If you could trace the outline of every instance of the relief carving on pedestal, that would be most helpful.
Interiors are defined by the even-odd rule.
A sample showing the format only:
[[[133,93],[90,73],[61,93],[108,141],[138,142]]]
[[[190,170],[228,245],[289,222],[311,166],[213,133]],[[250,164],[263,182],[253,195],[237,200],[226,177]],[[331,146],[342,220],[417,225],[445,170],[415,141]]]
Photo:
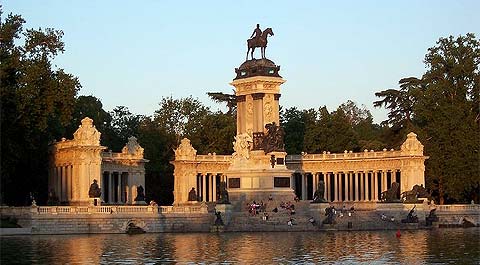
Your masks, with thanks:
[[[244,134],[240,134],[234,137],[235,138],[235,142],[233,142],[233,146],[234,152],[232,155],[233,159],[240,158],[249,159],[250,149],[251,149],[251,145],[253,141],[249,134],[245,133]]]

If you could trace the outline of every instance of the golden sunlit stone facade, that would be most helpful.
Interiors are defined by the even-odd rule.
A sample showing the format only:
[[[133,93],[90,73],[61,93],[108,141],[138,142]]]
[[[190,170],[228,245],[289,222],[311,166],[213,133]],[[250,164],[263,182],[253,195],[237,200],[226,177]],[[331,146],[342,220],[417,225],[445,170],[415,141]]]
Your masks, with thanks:
[[[300,199],[311,200],[321,180],[325,185],[325,198],[331,202],[375,202],[380,200],[381,192],[389,189],[394,181],[400,184],[400,193],[409,190],[415,185],[424,185],[424,161],[429,157],[423,156],[423,146],[418,140],[413,132],[408,135],[400,150],[385,150],[379,151],[367,150],[357,153],[350,151],[337,154],[326,152],[318,154],[287,155],[284,151],[266,152],[254,148],[255,135],[266,133],[265,125],[272,123],[279,124],[279,109],[280,87],[285,81],[278,75],[279,67],[267,59],[247,61],[236,70],[237,76],[231,84],[235,87],[235,93],[237,100],[237,134],[234,140],[234,153],[230,155],[220,155],[214,154],[198,155],[188,139],[183,139],[180,145],[175,151],[175,160],[171,162],[174,166],[174,204],[187,203],[189,193],[194,187],[198,201],[212,202],[219,198],[220,183],[225,182],[231,200],[264,199],[271,194],[276,197],[288,196],[287,200],[292,200],[295,193]]]
[[[135,137],[130,137],[121,153],[106,151],[106,147],[100,145],[100,139],[101,133],[94,127],[92,119],[86,117],[80,122],[82,123],[74,134],[74,140],[68,140],[64,138],[59,142],[53,144],[51,150],[50,169],[48,182],[50,199],[55,198],[60,204],[77,205],[84,205],[92,203],[89,193],[90,185],[96,180],[101,190],[100,202],[111,204],[132,204],[137,194],[137,186],[145,187],[145,171],[144,164],[149,161],[143,158],[143,149],[138,143]]]

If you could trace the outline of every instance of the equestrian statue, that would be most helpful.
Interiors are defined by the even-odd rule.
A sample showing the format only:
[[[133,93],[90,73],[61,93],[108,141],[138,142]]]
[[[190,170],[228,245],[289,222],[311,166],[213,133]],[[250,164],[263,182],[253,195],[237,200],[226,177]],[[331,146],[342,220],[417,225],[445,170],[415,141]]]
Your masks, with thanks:
[[[261,49],[261,58],[265,60],[265,50],[267,46],[267,37],[269,36],[273,36],[274,34],[271,28],[267,28],[262,32],[258,23],[257,26],[251,36],[247,41],[247,45],[248,49],[247,51],[246,60],[248,60],[248,55],[251,49],[251,59],[254,59],[253,55],[255,50],[255,48],[260,47]]]

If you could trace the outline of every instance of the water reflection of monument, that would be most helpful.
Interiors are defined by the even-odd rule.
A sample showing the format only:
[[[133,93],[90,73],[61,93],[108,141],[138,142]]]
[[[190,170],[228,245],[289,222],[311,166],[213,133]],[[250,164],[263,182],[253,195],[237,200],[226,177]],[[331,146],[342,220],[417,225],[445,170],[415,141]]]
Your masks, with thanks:
[[[384,149],[380,151],[367,150],[357,153],[351,151],[335,154],[326,151],[320,154],[287,155],[283,147],[283,131],[279,124],[279,113],[280,87],[285,81],[279,74],[280,67],[264,56],[268,36],[273,36],[273,32],[270,28],[262,32],[258,26],[248,43],[249,51],[256,47],[262,48],[262,59],[254,59],[252,50],[250,61],[247,54],[247,60],[235,69],[236,76],[231,84],[235,89],[237,104],[237,133],[234,140],[234,153],[230,155],[220,155],[216,154],[198,155],[188,139],[183,139],[180,145],[175,151],[175,160],[171,162],[175,166],[174,203],[179,204],[187,202],[190,189],[195,188],[197,201],[214,202],[219,198],[219,186],[221,182],[226,182],[231,201],[253,198],[264,199],[270,194],[283,197],[287,196],[290,201],[295,195],[304,200],[313,200],[319,183],[324,183],[324,199],[328,202],[380,202],[380,195],[395,183],[399,184],[399,194],[409,190],[415,185],[424,185],[424,162],[427,157],[423,155],[423,146],[412,132],[408,135],[400,150],[390,150]]]

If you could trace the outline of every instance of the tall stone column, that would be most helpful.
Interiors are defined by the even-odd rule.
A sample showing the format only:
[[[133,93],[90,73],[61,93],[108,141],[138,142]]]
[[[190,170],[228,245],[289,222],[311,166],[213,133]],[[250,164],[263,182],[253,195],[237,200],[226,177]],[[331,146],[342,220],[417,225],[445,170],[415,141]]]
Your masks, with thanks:
[[[339,201],[343,201],[343,178],[344,174],[340,172],[338,174],[337,172],[339,179],[339,185],[338,189],[339,193]]]
[[[360,200],[359,197],[359,172],[354,172],[353,175],[354,173],[355,185],[355,201],[359,201]]]
[[[327,202],[330,202],[331,198],[330,193],[330,179],[329,174],[328,172],[324,172],[323,175],[324,175],[325,191],[325,195]]]
[[[366,190],[365,195],[366,193],[366,199],[367,201],[371,201],[371,192],[372,188],[371,190],[372,182],[371,173],[367,172],[366,173],[366,180],[365,187],[366,185]],[[369,176],[370,173],[370,178]]]
[[[212,182],[211,180],[212,186],[212,199],[211,201],[215,202],[216,200],[216,178],[217,174],[212,174]]]
[[[206,190],[207,188],[206,183],[206,179],[208,176],[208,174],[206,173],[202,173],[202,201],[206,202],[207,201],[206,194]]]
[[[381,183],[381,190],[382,192],[387,190],[387,179],[386,170],[382,170],[381,172],[382,176]]]
[[[378,173],[379,173],[378,171],[374,171],[374,188],[373,199],[374,201],[378,201]]]
[[[108,199],[109,203],[113,203],[113,197],[114,199],[113,195],[114,191],[113,182],[113,173],[109,171],[108,174],[108,178],[109,184],[108,186],[109,190],[108,195]]]
[[[62,192],[61,201],[63,202],[67,201],[67,193],[66,172],[66,166],[61,166],[61,180]]]
[[[61,201],[62,197],[61,182],[61,170],[59,166],[57,166],[56,169],[56,194],[59,200]]]
[[[306,177],[305,178],[306,174],[305,173],[301,173],[301,188],[302,194],[301,198],[302,200],[306,200],[306,185],[305,181]]]
[[[338,194],[338,173],[334,172],[333,171],[334,181],[334,202],[338,202],[339,199]]]
[[[361,172],[360,175],[360,201],[364,201],[365,199],[365,194],[364,177],[364,172]]]
[[[121,186],[122,172],[117,172],[117,174],[115,176],[116,188],[117,199],[116,203],[119,204],[122,202],[122,191]]]
[[[353,172],[349,172],[349,201],[353,201],[354,200],[353,195]]]
[[[72,166],[70,165],[69,164],[66,168],[66,201],[70,202],[72,198],[72,189],[71,191],[72,183]]]

